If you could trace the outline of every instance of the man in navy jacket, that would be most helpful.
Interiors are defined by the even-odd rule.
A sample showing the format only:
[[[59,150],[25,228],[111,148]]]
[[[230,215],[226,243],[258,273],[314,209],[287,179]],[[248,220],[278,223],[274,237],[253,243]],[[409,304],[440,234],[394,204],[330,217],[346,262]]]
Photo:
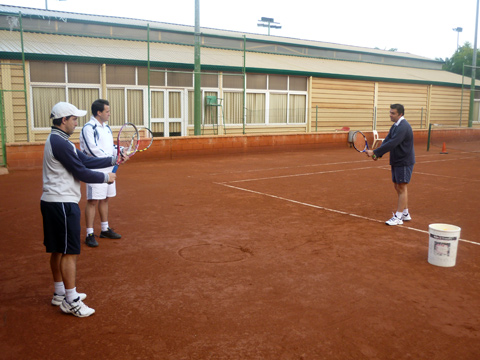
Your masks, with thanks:
[[[92,183],[111,183],[117,178],[115,173],[106,173],[90,170],[90,168],[102,168],[115,164],[117,157],[101,158],[91,158],[79,151],[69,139],[78,123],[76,118],[86,115],[86,111],[77,109],[74,105],[64,102],[59,102],[52,108],[51,115],[53,122],[52,130],[45,143],[43,163],[43,190],[41,198],[41,210],[43,219],[44,237],[44,243],[47,253],[50,253],[50,266],[54,281],[55,291],[51,304],[58,306],[64,312],[80,317],[86,317],[92,315],[95,311],[83,303],[87,295],[76,292],[76,265],[78,256],[80,252],[80,210],[78,204],[81,197],[80,181]]]
[[[400,104],[392,104],[390,107],[390,120],[394,123],[391,127],[381,146],[374,150],[367,150],[367,155],[376,160],[384,155],[385,153],[390,152],[390,163],[393,183],[398,196],[397,209],[392,218],[386,221],[386,225],[402,225],[404,221],[410,221],[411,219],[408,208],[408,195],[407,186],[410,181],[415,161],[414,142],[412,129],[410,125],[404,117],[404,106]]]

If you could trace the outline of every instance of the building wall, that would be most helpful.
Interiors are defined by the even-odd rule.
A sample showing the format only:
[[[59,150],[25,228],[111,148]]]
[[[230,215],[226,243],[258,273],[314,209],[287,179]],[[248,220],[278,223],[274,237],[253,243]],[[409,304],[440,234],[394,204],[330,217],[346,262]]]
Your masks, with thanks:
[[[459,124],[462,108],[462,123],[466,126],[468,119],[468,99],[464,96],[462,107],[462,89],[457,87],[401,83],[393,83],[363,80],[336,79],[312,77],[309,82],[307,97],[307,121],[302,124],[290,124],[280,125],[276,124],[256,125],[250,124],[246,126],[246,135],[333,132],[346,127],[367,131],[372,129],[387,130],[390,126],[389,105],[393,103],[402,103],[406,110],[406,117],[415,129],[427,129],[430,121],[442,124]],[[28,60],[25,69],[27,76],[25,81],[27,90],[28,103],[24,102],[24,90],[23,67],[8,60],[2,60],[0,75],[2,89],[9,90],[4,92],[4,108],[7,127],[6,135],[7,143],[44,142],[49,132],[48,128],[33,130],[30,118],[32,102]],[[217,128],[207,125],[202,128],[202,135],[244,135],[244,130],[242,125],[228,127],[224,130],[221,119]],[[185,126],[184,136],[193,136],[193,126]],[[102,76],[102,83],[96,86],[102,89],[100,95],[107,86]],[[184,111],[182,122],[187,123],[188,111]],[[72,137],[74,141],[78,140],[79,128]],[[222,94],[223,89],[217,88],[218,93]],[[101,73],[105,72],[104,64]]]

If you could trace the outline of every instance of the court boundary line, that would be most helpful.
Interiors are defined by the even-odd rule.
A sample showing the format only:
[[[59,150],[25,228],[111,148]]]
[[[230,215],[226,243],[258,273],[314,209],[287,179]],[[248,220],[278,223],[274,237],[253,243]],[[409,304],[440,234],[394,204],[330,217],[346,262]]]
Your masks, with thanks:
[[[379,223],[384,223],[384,221],[382,220],[375,219],[364,216],[351,213],[345,211],[328,208],[320,205],[316,205],[294,200],[271,194],[261,192],[228,184],[229,183],[215,183],[215,184],[231,188],[237,190],[248,192],[255,194],[272,198],[296,204],[330,212],[336,213],[342,215],[350,216],[356,218]],[[402,225],[398,226],[405,229],[423,233],[429,234],[429,231],[419,229],[408,226]],[[461,239],[458,240],[480,246],[479,242],[459,238]]]
[[[290,174],[259,178],[255,178],[236,180],[226,181],[221,183],[230,183],[247,182],[261,180],[267,180],[283,178],[294,177],[307,176],[331,173],[355,170],[373,169],[390,170],[390,164],[386,164],[384,165],[379,165],[356,168],[332,170],[326,170],[322,171],[312,172],[297,174]],[[252,171],[269,171],[273,170],[290,169],[302,167],[321,166],[333,165],[348,164],[354,164],[359,161],[353,161],[351,162],[342,162],[310,165],[291,167],[265,168]],[[423,175],[445,177],[463,180],[468,181],[473,181],[478,182],[479,180],[474,179],[468,179],[443,175],[432,174],[420,172],[414,172],[417,174]],[[435,162],[454,161],[469,159],[472,157],[468,157],[466,158],[446,159],[442,159],[426,161],[416,162],[416,164],[422,164]],[[230,174],[237,173],[246,173],[251,171],[236,171],[234,172],[229,172]],[[360,162],[365,162],[370,160],[364,160]],[[215,175],[220,175],[220,173],[216,173]]]
[[[282,175],[278,176],[246,179],[221,182],[213,182],[215,184],[227,187],[233,189],[243,191],[284,201],[300,205],[335,213],[369,221],[380,223],[385,223],[381,220],[375,219],[340,210],[333,209],[318,205],[311,204],[275,195],[257,191],[237,186],[231,185],[230,184],[243,182],[247,182],[276,179],[292,177],[308,176],[322,174],[348,171],[355,170],[375,169],[390,170],[390,166],[370,166],[366,167],[348,169],[330,170],[297,174]],[[413,231],[429,234],[429,231],[418,229],[410,226],[400,225],[400,227]],[[420,163],[439,162],[454,160],[460,160],[458,159],[438,159],[440,160],[426,161]],[[477,242],[465,239],[460,239],[458,240],[480,246],[480,242]],[[418,173],[422,175],[449,177],[451,176],[446,176],[424,173]],[[467,180],[462,178],[458,178],[456,179]]]

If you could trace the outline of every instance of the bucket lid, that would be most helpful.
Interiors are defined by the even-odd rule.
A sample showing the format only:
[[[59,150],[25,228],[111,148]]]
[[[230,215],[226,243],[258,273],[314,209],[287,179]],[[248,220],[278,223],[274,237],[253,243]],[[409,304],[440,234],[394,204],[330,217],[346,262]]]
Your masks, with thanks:
[[[434,223],[436,224],[431,224],[430,223],[429,228],[437,231],[454,232],[458,232],[462,229],[460,227],[453,225],[441,223]]]

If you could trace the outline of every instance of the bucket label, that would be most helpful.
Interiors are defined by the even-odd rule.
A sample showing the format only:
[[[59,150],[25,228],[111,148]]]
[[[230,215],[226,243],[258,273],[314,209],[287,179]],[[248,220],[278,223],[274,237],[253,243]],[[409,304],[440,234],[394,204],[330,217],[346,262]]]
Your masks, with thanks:
[[[455,237],[450,237],[440,236],[435,234],[431,234],[430,232],[430,237],[434,239],[448,241],[455,241],[459,238]]]
[[[450,248],[451,244],[437,241],[435,241],[434,244],[434,254],[437,256],[447,256],[447,258],[450,254]]]

